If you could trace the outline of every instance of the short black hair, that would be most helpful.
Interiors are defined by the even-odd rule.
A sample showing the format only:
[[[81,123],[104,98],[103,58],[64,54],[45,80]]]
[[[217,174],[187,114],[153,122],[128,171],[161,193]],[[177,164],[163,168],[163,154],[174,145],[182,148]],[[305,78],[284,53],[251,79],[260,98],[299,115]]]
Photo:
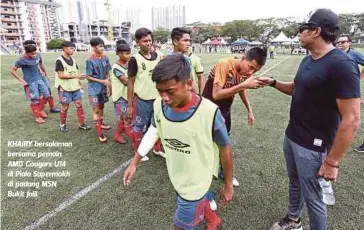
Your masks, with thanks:
[[[36,45],[32,44],[26,44],[28,45],[24,45],[24,48],[26,53],[31,53],[37,51],[37,49]]]
[[[148,36],[149,35],[153,38],[152,32],[148,29],[143,27],[144,28],[140,28],[136,30],[135,35],[135,39],[138,41],[144,37]]]
[[[64,41],[62,44],[63,49],[64,48],[69,47],[75,47],[75,44],[70,41]]]
[[[30,45],[31,44],[36,45],[36,42],[32,40],[27,40],[23,42],[23,46]]]
[[[117,47],[116,48],[116,55],[117,55],[121,52],[131,52],[131,49],[125,40],[118,40],[116,43]]]
[[[259,66],[264,66],[267,58],[267,52],[263,49],[259,47],[255,47],[248,50],[245,56],[246,59],[250,61],[255,60]]]
[[[118,46],[122,44],[129,44],[123,39],[121,39],[116,42],[116,46]]]
[[[340,28],[321,28],[321,32],[320,35],[325,42],[328,42],[333,43],[338,39],[340,32]]]
[[[182,38],[183,34],[189,34],[190,36],[191,32],[189,29],[182,27],[175,27],[177,28],[173,28],[171,32],[171,38],[173,43],[173,40],[180,40]]]
[[[103,45],[105,44],[103,40],[99,37],[94,37],[96,38],[92,38],[90,41],[90,45],[93,47],[95,47],[101,44]]]
[[[342,37],[347,37],[348,38],[348,42],[352,42],[352,37],[350,35],[346,34],[343,34],[339,36]]]
[[[152,75],[152,81],[157,83],[163,81],[175,79],[178,83],[180,81],[185,81],[189,79],[190,79],[191,68],[189,63],[185,56],[182,54],[173,54],[167,56],[159,62],[155,68],[154,69]]]

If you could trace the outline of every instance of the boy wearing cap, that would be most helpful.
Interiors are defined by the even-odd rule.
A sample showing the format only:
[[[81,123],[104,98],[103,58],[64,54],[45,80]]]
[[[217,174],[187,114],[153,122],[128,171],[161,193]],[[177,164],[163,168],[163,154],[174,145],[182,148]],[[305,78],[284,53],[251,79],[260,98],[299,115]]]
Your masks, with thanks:
[[[90,127],[85,124],[84,114],[84,110],[82,104],[82,94],[80,84],[80,80],[85,79],[86,75],[78,73],[78,66],[75,59],[71,58],[74,52],[75,45],[71,41],[66,41],[62,44],[63,48],[63,52],[61,56],[57,58],[55,65],[55,70],[56,74],[55,79],[55,83],[58,90],[59,100],[61,105],[60,120],[60,132],[67,132],[68,130],[66,125],[67,113],[70,103],[74,102],[76,108],[76,112],[79,123],[79,130],[90,130]]]
[[[323,193],[319,181],[320,177],[324,178],[325,188],[332,185],[326,181],[336,180],[339,166],[345,152],[353,141],[360,122],[360,89],[359,70],[356,64],[344,53],[334,47],[332,43],[336,40],[339,34],[339,17],[329,9],[319,9],[311,15],[310,20],[299,28],[301,47],[308,49],[311,54],[305,57],[302,61],[297,72],[294,82],[284,82],[268,78],[261,77],[260,79],[285,94],[292,95],[290,114],[290,120],[286,132],[283,149],[285,156],[289,180],[289,203],[287,216],[272,226],[271,230],[303,229],[300,217],[304,201],[307,207],[311,230],[327,230],[327,210],[326,205],[323,201]]]

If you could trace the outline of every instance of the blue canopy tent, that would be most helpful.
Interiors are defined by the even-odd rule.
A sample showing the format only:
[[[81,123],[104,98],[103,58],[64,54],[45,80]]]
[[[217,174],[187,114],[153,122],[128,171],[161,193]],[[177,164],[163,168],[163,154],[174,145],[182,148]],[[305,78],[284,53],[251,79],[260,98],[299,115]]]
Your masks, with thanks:
[[[231,45],[237,46],[241,45],[245,45],[249,44],[249,41],[246,40],[242,38],[240,39],[239,39],[232,43]]]

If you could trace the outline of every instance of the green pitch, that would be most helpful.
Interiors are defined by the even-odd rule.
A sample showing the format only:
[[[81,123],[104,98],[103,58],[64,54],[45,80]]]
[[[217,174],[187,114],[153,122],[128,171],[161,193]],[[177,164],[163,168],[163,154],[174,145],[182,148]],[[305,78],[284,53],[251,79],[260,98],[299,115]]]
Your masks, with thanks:
[[[113,125],[113,130],[104,132],[110,141],[106,144],[99,144],[92,122],[91,110],[86,96],[84,102],[87,123],[92,126],[92,130],[84,132],[77,129],[77,120],[74,106],[70,106],[68,117],[69,132],[65,134],[59,131],[59,114],[49,114],[46,124],[38,125],[34,122],[21,85],[11,76],[9,71],[17,56],[1,56],[1,202],[2,210],[1,227],[8,230],[23,229],[35,222],[36,229],[52,230],[57,229],[112,230],[116,229],[131,230],[171,229],[175,207],[176,195],[169,181],[164,160],[159,157],[152,156],[150,160],[141,164],[131,185],[127,188],[122,185],[122,172],[126,163],[132,156],[132,148],[130,144],[123,146],[116,144],[112,140],[116,122],[112,102],[107,103],[105,111],[105,122]],[[240,182],[240,187],[236,188],[233,202],[228,206],[219,212],[223,220],[223,229],[267,229],[287,212],[288,185],[282,148],[283,134],[288,121],[290,97],[269,88],[250,90],[249,94],[256,120],[253,126],[247,126],[247,114],[242,102],[237,98],[233,106],[233,115],[232,138],[234,157],[234,174]],[[364,183],[363,174],[364,156],[349,149],[339,171],[339,177],[334,186],[337,202],[335,206],[329,208],[329,229],[359,229],[363,221],[364,211]],[[289,81],[293,79],[302,56],[287,56],[279,55],[273,60],[268,60],[266,65],[259,73]],[[66,177],[42,179],[29,177],[8,177],[10,170],[17,171],[33,171],[50,172],[66,170],[70,172],[70,176]],[[45,147],[40,148],[8,147],[8,142],[20,140],[46,142],[72,142],[72,147]],[[67,165],[57,168],[19,168],[9,167],[8,163],[13,160],[20,160],[36,162],[45,162],[64,161]],[[13,152],[26,151],[61,152],[63,156],[38,158],[30,157],[8,157],[8,151]],[[18,182],[25,181],[33,182],[56,181],[56,187],[24,188],[7,187],[10,181]],[[49,76],[54,84],[54,63],[59,53],[41,54]],[[229,54],[204,54],[200,56],[205,69],[205,77],[215,61]],[[37,198],[21,198],[7,197],[9,191],[37,191]],[[84,53],[75,53],[81,71],[84,71],[84,62],[88,54]],[[353,145],[361,144],[364,140],[363,124]],[[212,189],[217,195],[223,181],[213,181]],[[308,227],[307,211],[303,215],[304,226]],[[115,53],[107,53],[113,63],[116,59]],[[56,91],[53,87],[52,93],[57,100]]]

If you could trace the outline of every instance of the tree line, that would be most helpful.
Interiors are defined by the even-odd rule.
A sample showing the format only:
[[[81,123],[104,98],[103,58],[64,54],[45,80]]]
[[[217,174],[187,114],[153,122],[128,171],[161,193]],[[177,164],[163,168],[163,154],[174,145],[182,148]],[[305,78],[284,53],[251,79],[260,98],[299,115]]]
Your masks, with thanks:
[[[244,38],[251,41],[256,40],[266,43],[266,40],[278,35],[282,30],[285,34],[285,35],[291,38],[295,37],[298,33],[298,29],[300,22],[295,21],[295,19],[291,17],[284,18],[272,18],[252,20],[236,20],[227,22],[223,25],[216,23],[205,24],[197,22],[186,25],[192,30],[191,37],[193,42],[200,43],[205,42],[208,38],[219,37],[226,37],[230,38],[230,41],[234,41],[239,38]],[[357,36],[360,31],[364,34],[364,13],[359,14],[340,14],[341,33],[350,35],[353,37]],[[154,38],[157,42],[165,43],[169,38],[170,30],[163,28],[158,28],[153,32]]]
[[[196,22],[186,25],[188,27],[192,29],[191,38],[194,43],[201,43],[207,40],[208,38],[221,37],[229,38],[230,43],[240,38],[244,38],[251,41],[258,40],[265,44],[272,38],[278,35],[282,30],[285,34],[285,35],[291,38],[295,37],[298,33],[298,29],[300,22],[295,21],[295,19],[291,17],[287,17],[285,18],[272,18],[252,20],[236,20],[228,22],[222,25],[219,23],[213,23],[205,24],[200,22]],[[354,38],[359,35],[359,32],[364,33],[364,13],[358,14],[340,14],[341,34],[348,34]],[[170,31],[165,28],[157,28],[153,33],[155,42],[166,43],[170,37]],[[63,39],[56,38],[49,41],[47,44],[47,49],[60,49]]]

